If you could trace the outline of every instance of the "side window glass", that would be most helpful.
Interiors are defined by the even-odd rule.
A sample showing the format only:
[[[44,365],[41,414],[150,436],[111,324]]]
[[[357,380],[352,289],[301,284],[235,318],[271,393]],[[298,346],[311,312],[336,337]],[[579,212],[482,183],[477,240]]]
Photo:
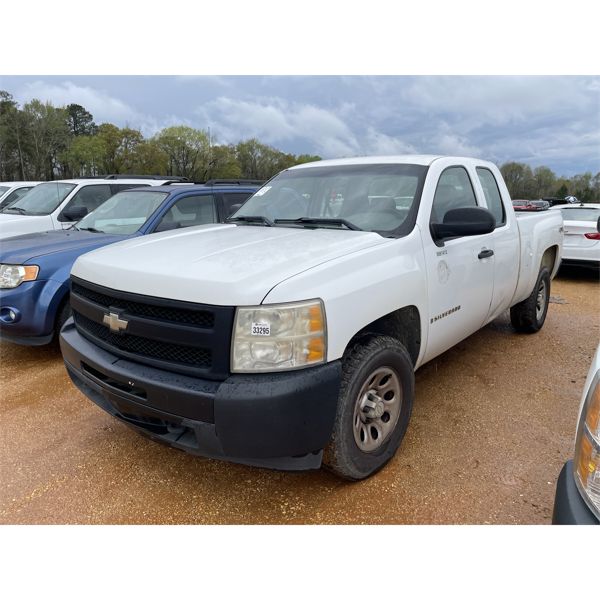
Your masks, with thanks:
[[[214,196],[205,194],[185,197],[175,202],[165,214],[158,225],[155,231],[163,231],[180,228],[212,223],[216,222],[216,214]]]
[[[113,195],[109,185],[89,185],[80,189],[69,203],[69,208],[83,206],[87,208],[88,213],[93,211],[105,201]]]
[[[253,194],[249,192],[243,193],[224,193],[223,198],[224,218],[227,218],[236,211],[239,207],[241,205]]]
[[[450,167],[442,173],[438,182],[433,203],[431,217],[431,222],[436,223],[443,223],[446,212],[452,209],[477,206],[476,200],[472,185],[467,171],[462,167]]]
[[[484,192],[484,194],[488,208],[495,218],[497,227],[505,224],[506,220],[504,207],[496,180],[493,174],[489,169],[481,167],[477,167],[477,173]]]

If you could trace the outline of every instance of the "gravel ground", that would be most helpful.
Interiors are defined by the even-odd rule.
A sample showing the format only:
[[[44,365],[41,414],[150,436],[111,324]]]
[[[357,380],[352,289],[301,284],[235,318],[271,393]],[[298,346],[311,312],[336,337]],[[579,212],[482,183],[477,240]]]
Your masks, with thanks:
[[[513,334],[507,314],[417,371],[416,397],[411,424],[400,451],[385,469],[367,481],[355,483],[342,482],[327,472],[283,473],[193,457],[145,439],[104,413],[78,392],[68,380],[57,346],[29,348],[0,343],[0,418],[2,425],[0,444],[0,523],[157,523],[170,524],[305,523],[356,524],[409,523],[550,523],[556,479],[563,463],[571,457],[578,404],[591,358],[600,337],[600,285],[595,274],[564,269],[552,285],[552,301],[544,329],[534,336]]]

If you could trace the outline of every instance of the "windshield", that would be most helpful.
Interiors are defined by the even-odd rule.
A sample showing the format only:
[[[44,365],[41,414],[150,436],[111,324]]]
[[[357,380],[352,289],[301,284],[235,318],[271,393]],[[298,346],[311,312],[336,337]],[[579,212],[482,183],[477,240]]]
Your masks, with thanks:
[[[0,197],[7,191],[11,188],[4,186],[0,186]]]
[[[5,212],[16,213],[26,215],[47,215],[52,213],[62,202],[66,197],[76,186],[75,184],[59,182],[48,182],[37,185],[13,204],[4,210]]]
[[[589,208],[582,207],[578,208],[562,208],[561,211],[563,215],[564,220],[586,221],[590,221],[594,222],[597,221],[600,216],[600,208]]]
[[[147,191],[139,192],[125,191],[115,194],[95,210],[90,213],[77,223],[77,229],[89,229],[100,232],[126,235],[136,233],[161,204],[169,192],[153,192]]]
[[[386,234],[404,232],[398,229],[412,229],[427,167],[408,164],[362,164],[364,165],[319,166],[288,170],[279,174],[253,195],[231,218],[234,222],[258,224],[271,224],[283,226],[328,227],[345,227]],[[300,219],[297,224],[280,221]],[[261,217],[262,221],[250,220],[250,217]]]

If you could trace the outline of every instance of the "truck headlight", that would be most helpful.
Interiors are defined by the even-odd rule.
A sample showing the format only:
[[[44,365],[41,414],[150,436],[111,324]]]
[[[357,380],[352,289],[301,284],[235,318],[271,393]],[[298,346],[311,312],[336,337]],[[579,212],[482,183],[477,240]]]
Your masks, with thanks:
[[[279,370],[290,370],[326,362],[326,325],[324,307],[321,299],[301,302],[237,308],[232,343],[231,372],[269,372]]]
[[[12,265],[0,264],[0,288],[15,288],[25,281],[32,281],[36,279],[39,272],[39,267],[32,265]]]
[[[574,464],[574,473],[577,486],[593,513],[600,519],[600,370],[593,380],[583,406],[580,421],[578,425],[576,440],[576,448]]]

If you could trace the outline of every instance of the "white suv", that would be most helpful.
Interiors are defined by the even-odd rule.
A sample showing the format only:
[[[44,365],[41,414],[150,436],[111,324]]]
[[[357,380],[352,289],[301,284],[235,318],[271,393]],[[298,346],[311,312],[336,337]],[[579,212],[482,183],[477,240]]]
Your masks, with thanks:
[[[32,189],[16,202],[3,210],[0,214],[0,240],[22,234],[67,228],[119,191],[134,187],[163,185],[167,181],[156,178],[107,178],[105,179],[67,179],[41,183]]]
[[[9,182],[0,182],[0,210],[4,209],[17,201],[21,197],[31,189],[40,183],[36,181],[11,181]]]

